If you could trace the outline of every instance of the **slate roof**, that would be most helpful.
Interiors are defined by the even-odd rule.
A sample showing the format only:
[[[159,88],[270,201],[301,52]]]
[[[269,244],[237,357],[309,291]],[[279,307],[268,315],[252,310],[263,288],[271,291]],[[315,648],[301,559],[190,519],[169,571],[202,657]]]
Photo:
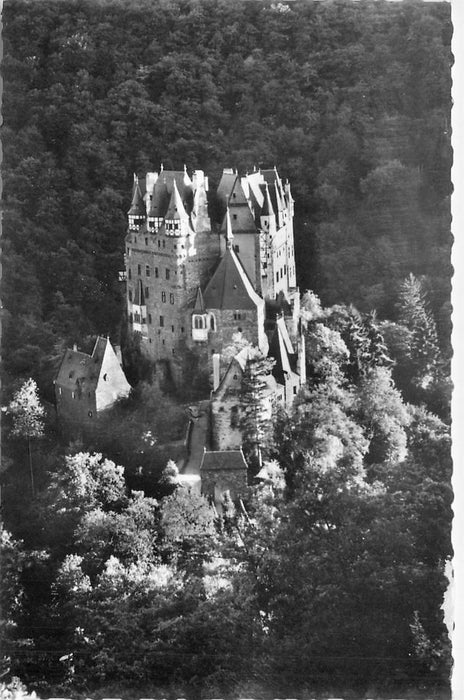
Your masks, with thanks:
[[[129,216],[146,216],[146,210],[141,189],[139,182],[136,177],[134,180],[133,192],[131,206],[128,213]]]
[[[232,249],[227,248],[224,255],[204,291],[203,296],[204,304],[207,309],[238,310],[256,309],[262,300],[256,292],[235,253]]]
[[[165,219],[175,220],[181,219],[186,217],[186,213],[184,205],[178,189],[177,184],[175,179],[173,178],[172,191],[169,203],[168,208],[165,214]]]
[[[234,233],[248,233],[257,234],[257,229],[256,224],[252,213],[248,204],[243,204],[235,205],[229,202],[229,208],[231,217],[232,229]],[[221,232],[226,232],[226,217],[224,217],[223,223],[221,228]]]
[[[200,287],[198,287],[195,299],[194,307],[194,311],[201,312],[199,313],[204,313],[205,311],[205,306],[202,293]]]
[[[149,210],[149,216],[152,217],[164,218],[170,206],[175,183],[182,203],[187,213],[191,212],[193,205],[193,192],[192,183],[186,171],[175,171],[161,170],[154,186],[153,195]]]
[[[259,186],[263,194],[263,205],[261,211],[261,216],[273,216],[274,212],[268,186],[267,184],[263,184]]]
[[[67,349],[63,358],[55,383],[60,387],[74,390],[78,387],[84,388],[89,391],[95,390],[97,385],[101,367],[107,343],[109,343],[109,339],[98,337],[93,350],[92,355],[75,350]]]
[[[273,357],[276,361],[273,371],[273,375],[279,383],[284,383],[285,375],[295,371],[297,359],[296,354],[288,334],[284,319],[280,317],[277,321],[275,329],[270,339],[269,348],[269,356]]]
[[[231,170],[227,169],[224,169],[222,176],[216,191],[217,196],[223,205],[226,205],[227,203],[237,178],[237,174]]]
[[[242,450],[210,451],[205,450],[200,467],[200,471],[217,471],[221,470],[234,471],[238,471],[247,470],[247,464],[243,454]]]

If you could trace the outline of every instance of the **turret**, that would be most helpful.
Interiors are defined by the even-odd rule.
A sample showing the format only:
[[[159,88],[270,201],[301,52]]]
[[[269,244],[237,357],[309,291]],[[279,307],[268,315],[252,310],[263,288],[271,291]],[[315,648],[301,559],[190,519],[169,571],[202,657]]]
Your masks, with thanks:
[[[129,229],[133,230],[137,230],[144,224],[146,217],[146,209],[138,179],[138,175],[134,174],[134,179],[133,192],[131,206],[128,212],[129,225]]]
[[[176,180],[173,178],[173,186],[170,201],[165,216],[165,231],[167,235],[179,236],[188,233],[188,216],[177,187]]]

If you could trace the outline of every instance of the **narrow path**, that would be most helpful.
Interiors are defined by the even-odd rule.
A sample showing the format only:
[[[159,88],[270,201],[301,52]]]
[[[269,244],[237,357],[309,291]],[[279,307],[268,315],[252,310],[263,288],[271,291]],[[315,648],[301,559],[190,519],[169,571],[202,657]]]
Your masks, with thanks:
[[[191,406],[191,429],[188,447],[188,458],[180,472],[185,475],[200,475],[200,466],[205,448],[208,442],[209,424],[209,408],[210,404],[209,400],[205,400]]]

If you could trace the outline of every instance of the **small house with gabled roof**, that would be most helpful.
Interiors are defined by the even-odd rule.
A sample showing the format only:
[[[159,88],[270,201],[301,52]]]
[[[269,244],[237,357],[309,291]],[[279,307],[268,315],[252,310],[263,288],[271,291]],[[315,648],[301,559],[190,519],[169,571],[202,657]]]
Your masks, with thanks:
[[[241,449],[214,451],[205,449],[200,467],[201,489],[202,494],[211,500],[217,507],[221,506],[225,494],[227,493],[233,501],[246,496],[248,485],[248,466]]]
[[[77,350],[76,346],[72,349],[67,349],[54,382],[57,412],[60,423],[72,426],[88,425],[95,421],[97,415],[114,404],[117,399],[128,396],[131,389],[115,351],[108,338],[98,337],[91,355]]]

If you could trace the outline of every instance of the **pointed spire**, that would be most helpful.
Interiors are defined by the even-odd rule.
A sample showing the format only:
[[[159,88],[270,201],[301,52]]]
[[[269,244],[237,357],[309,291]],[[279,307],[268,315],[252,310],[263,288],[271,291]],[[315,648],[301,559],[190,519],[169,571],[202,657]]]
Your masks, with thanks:
[[[268,183],[266,181],[265,186],[263,206],[261,212],[261,216],[271,216],[275,214],[273,209],[269,191]]]
[[[169,220],[176,219],[183,219],[187,216],[175,179],[173,179],[173,187],[169,204],[168,209],[165,215],[165,219]]]
[[[233,238],[234,238],[233,234],[229,208],[227,206],[226,217],[226,245],[228,249],[232,249],[233,245]]]
[[[128,213],[129,216],[142,217],[146,216],[146,210],[144,202],[137,175],[134,173],[134,179],[132,200],[130,209]]]
[[[205,307],[202,293],[200,287],[198,287],[196,297],[195,299],[194,310],[204,314],[205,311]]]

